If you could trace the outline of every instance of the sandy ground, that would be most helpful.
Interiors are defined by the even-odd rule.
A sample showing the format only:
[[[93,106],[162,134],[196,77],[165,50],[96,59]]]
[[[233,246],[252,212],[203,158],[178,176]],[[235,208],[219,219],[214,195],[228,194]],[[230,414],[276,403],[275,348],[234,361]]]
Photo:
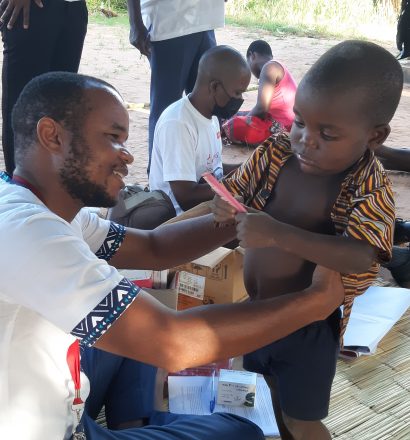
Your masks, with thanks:
[[[138,51],[128,43],[128,29],[124,27],[115,27],[91,24],[86,38],[80,72],[99,77],[113,84],[122,94],[127,102],[133,104],[149,103],[149,90],[150,70],[148,62],[145,58],[141,58]],[[326,50],[339,41],[333,40],[284,36],[282,37],[273,36],[263,31],[251,31],[238,27],[229,26],[216,32],[218,43],[231,45],[244,53],[252,40],[260,38],[267,40],[272,46],[275,58],[283,62],[298,81],[318,57]],[[128,145],[135,158],[128,177],[128,183],[137,182],[144,184],[147,182],[146,170],[147,162],[147,133],[148,111],[132,104],[130,112],[130,133]],[[400,104],[392,123],[392,132],[387,142],[390,146],[410,146],[407,134],[410,118],[410,86],[406,85],[404,89]],[[406,173],[392,173],[397,199],[397,211],[398,215],[410,218],[410,194],[405,190],[409,181]],[[250,150],[244,147],[231,146],[224,149],[224,158],[226,162],[236,163],[243,160],[250,154]],[[246,93],[243,109],[251,108],[256,99],[256,91]],[[387,49],[395,53],[393,42],[390,46],[386,45]],[[0,169],[4,168],[2,154],[0,160]],[[251,85],[257,85],[253,78]]]

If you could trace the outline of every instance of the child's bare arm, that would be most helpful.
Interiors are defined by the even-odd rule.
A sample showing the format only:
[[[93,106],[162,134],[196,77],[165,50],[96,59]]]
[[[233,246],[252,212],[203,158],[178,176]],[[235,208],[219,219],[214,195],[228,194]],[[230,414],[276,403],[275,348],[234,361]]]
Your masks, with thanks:
[[[253,210],[247,214],[237,214],[237,236],[242,247],[270,247],[277,246],[304,259],[342,273],[359,273],[367,271],[376,257],[376,248],[364,241],[348,237],[327,235],[311,232],[276,220],[264,212]]]

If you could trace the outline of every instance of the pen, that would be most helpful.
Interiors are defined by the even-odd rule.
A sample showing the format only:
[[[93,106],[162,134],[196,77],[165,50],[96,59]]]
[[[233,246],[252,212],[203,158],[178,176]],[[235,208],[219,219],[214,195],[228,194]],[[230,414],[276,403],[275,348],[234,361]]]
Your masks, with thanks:
[[[214,412],[216,400],[215,393],[215,369],[213,369],[211,379],[211,391],[210,406],[210,410],[211,414]]]

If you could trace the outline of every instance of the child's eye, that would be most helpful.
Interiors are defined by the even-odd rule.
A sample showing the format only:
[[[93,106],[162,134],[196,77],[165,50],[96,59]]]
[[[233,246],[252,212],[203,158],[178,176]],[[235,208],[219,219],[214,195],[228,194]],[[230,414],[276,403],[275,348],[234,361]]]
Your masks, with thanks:
[[[324,132],[321,132],[321,136],[324,140],[329,141],[334,141],[338,139],[338,137],[337,136],[333,136],[329,135]]]
[[[297,127],[302,128],[304,127],[304,123],[300,121],[297,121],[295,118],[294,123]]]

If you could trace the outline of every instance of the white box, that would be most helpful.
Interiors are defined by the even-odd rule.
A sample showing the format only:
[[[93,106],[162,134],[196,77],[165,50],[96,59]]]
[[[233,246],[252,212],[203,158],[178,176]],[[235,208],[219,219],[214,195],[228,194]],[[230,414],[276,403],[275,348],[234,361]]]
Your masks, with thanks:
[[[257,374],[255,373],[244,371],[220,369],[217,392],[216,403],[221,405],[254,407],[255,401]]]

